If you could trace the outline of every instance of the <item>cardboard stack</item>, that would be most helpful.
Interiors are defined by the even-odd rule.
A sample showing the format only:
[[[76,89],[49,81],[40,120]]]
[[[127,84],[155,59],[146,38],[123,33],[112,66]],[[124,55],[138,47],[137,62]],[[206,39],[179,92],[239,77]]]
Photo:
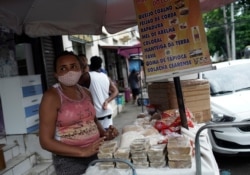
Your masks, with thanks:
[[[196,79],[194,80],[182,80],[181,83],[181,87],[183,95],[184,103],[185,107],[190,109],[189,110],[192,112],[193,116],[194,114],[195,122],[200,123],[206,122],[210,120],[211,119],[210,102],[210,86],[208,81],[206,80],[200,80]],[[178,105],[177,100],[175,87],[174,82],[157,82],[150,84],[148,87],[148,91],[150,103],[161,107],[158,108],[162,111],[170,109],[178,109]]]

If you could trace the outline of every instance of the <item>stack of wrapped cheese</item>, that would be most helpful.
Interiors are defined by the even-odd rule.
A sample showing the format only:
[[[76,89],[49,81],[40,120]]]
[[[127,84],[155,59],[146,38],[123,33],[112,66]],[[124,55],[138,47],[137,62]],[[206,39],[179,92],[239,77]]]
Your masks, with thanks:
[[[191,168],[192,164],[191,160],[192,156],[192,149],[190,139],[184,136],[181,136],[177,137],[170,137],[168,140],[167,148],[168,154],[168,164],[169,168]]]
[[[145,168],[149,167],[149,164],[147,156],[147,152],[149,148],[149,140],[144,138],[140,139],[137,139],[133,140],[130,146],[130,148],[131,158],[133,163],[136,168]]]
[[[165,167],[166,165],[166,144],[159,144],[155,145],[152,145],[149,149],[147,153],[150,165],[150,167],[158,168]]]
[[[118,148],[114,154],[114,158],[125,160],[129,162],[131,162],[130,155],[130,149],[128,148]],[[116,168],[124,169],[128,169],[130,168],[128,164],[121,162],[116,162]]]
[[[99,159],[106,159],[113,158],[114,156],[114,154],[117,149],[118,145],[117,141],[113,140],[111,141],[106,141],[100,146],[99,151],[97,155]],[[114,168],[115,164],[112,162],[101,162],[99,165],[100,169],[103,169]]]

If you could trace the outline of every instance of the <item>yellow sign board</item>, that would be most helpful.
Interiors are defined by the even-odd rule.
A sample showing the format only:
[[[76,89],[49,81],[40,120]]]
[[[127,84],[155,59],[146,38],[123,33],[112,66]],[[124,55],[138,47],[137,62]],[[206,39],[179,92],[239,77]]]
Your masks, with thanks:
[[[141,40],[141,44],[146,76],[148,81],[160,80],[203,71],[212,69],[211,61],[209,52],[200,9],[200,4],[199,0],[134,0],[138,26]]]

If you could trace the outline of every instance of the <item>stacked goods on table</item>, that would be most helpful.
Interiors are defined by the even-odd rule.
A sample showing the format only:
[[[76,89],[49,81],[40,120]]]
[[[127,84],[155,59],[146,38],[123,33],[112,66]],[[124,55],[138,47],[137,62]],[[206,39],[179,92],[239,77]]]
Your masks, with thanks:
[[[192,164],[191,158],[192,154],[192,148],[190,140],[186,137],[182,136],[178,137],[173,137],[168,139],[167,149],[168,155],[168,164],[169,168],[191,168]]]
[[[201,80],[197,79],[195,80],[181,80],[181,85],[185,107],[189,108],[192,113],[193,113],[195,121],[198,123],[203,123],[208,121],[211,119],[210,104],[210,86],[208,81],[206,80]],[[178,106],[175,88],[174,82],[170,81],[172,82],[156,82],[149,85],[148,86],[148,92],[150,104],[153,104],[159,106],[159,110],[163,111],[165,110],[178,108]]]
[[[152,145],[147,152],[148,158],[150,165],[150,167],[159,168],[165,167],[166,165],[166,144],[159,144],[155,145]]]
[[[98,155],[99,158],[115,158],[125,160],[130,162],[137,168],[142,169],[150,167],[153,168],[163,168],[168,166],[171,168],[190,168],[191,164],[191,159],[193,155],[190,154],[191,147],[188,146],[187,142],[190,143],[189,139],[184,140],[182,136],[178,130],[170,130],[166,133],[166,129],[168,129],[172,122],[176,121],[176,116],[178,116],[178,110],[174,109],[173,110],[165,111],[160,114],[161,118],[159,119],[153,119],[147,114],[139,114],[137,119],[135,120],[134,124],[124,126],[121,133],[119,145],[116,141],[110,141],[106,142],[101,146],[100,151]],[[130,167],[126,164],[122,162],[116,162],[115,164],[109,162],[103,163],[99,166],[103,169],[114,167],[121,169],[129,169]],[[160,130],[158,126],[157,122],[162,122],[162,130]],[[180,128],[180,123],[174,122],[178,124],[174,127]],[[180,151],[184,149],[188,149],[187,152]],[[171,119],[171,117],[175,117],[175,120]],[[176,154],[179,150],[180,154]],[[189,113],[190,117],[193,115]]]
[[[100,146],[99,151],[97,155],[99,159],[106,159],[113,158],[114,156],[115,151],[116,151],[118,146],[118,142],[114,140],[110,141],[106,141]],[[104,169],[113,168],[115,167],[115,164],[112,162],[101,162],[99,165],[100,169]]]
[[[130,149],[128,148],[118,148],[114,154],[114,158],[121,159],[126,161],[131,162],[130,153]],[[128,164],[121,162],[116,162],[116,167],[122,169],[126,169],[130,168]]]
[[[149,167],[149,164],[147,156],[147,152],[149,148],[149,140],[148,140],[144,138],[140,139],[137,139],[133,140],[130,146],[130,150],[132,161],[136,168],[145,168]]]

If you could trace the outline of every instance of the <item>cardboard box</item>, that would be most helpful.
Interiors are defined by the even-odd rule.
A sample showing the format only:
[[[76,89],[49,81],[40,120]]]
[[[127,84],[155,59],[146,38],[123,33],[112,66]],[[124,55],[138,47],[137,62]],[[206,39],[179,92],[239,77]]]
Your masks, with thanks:
[[[181,83],[181,87],[183,96],[184,104],[185,107],[191,109],[189,110],[193,113],[195,120],[195,122],[200,123],[207,122],[211,119],[210,102],[210,89],[209,82],[206,80],[182,80]],[[178,110],[178,104],[177,100],[175,87],[174,82],[156,82],[158,83],[153,83],[148,86],[148,88],[149,100],[151,104],[160,105],[159,109],[162,111],[169,109],[173,109],[177,108]]]

